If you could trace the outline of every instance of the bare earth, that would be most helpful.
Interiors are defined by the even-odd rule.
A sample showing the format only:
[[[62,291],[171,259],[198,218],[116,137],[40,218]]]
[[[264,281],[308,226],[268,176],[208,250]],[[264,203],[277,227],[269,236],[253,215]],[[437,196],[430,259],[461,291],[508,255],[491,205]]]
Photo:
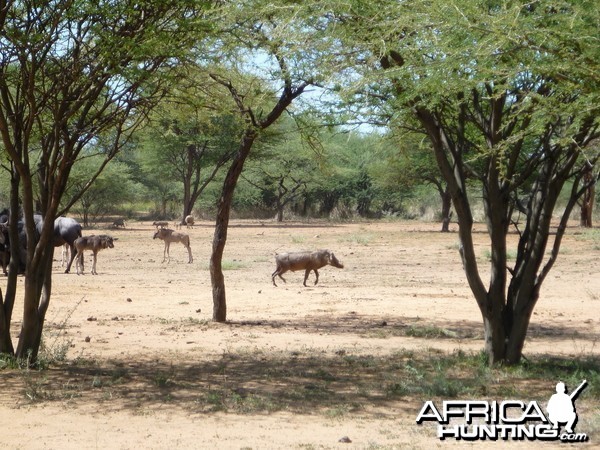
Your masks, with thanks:
[[[52,301],[47,315],[45,343],[50,355],[69,348],[65,361],[51,364],[46,372],[1,371],[0,414],[2,425],[0,449],[55,449],[332,448],[387,448],[478,447],[482,444],[438,440],[432,427],[415,425],[415,419],[426,398],[413,395],[371,395],[367,383],[351,390],[353,375],[396,386],[400,380],[378,380],[377,363],[416,352],[479,351],[482,347],[480,314],[466,283],[459,258],[456,231],[442,235],[437,224],[409,222],[330,224],[325,222],[280,224],[274,222],[234,221],[231,225],[225,255],[228,324],[212,323],[212,298],[208,265],[214,224],[205,221],[188,230],[195,262],[187,264],[187,252],[179,243],[171,246],[171,263],[162,263],[163,244],[153,236],[151,223],[128,223],[125,229],[84,230],[84,234],[107,233],[118,239],[114,248],[99,252],[96,277],[90,274],[91,258],[86,254],[86,275],[64,274],[60,266],[60,250],[55,253]],[[575,358],[600,354],[600,251],[573,225],[564,239],[561,256],[547,279],[533,317],[524,355],[549,354]],[[302,286],[303,273],[286,273],[287,284],[271,285],[275,252],[329,247],[345,265],[345,269],[322,268],[318,285]],[[408,327],[431,327],[448,330],[448,337],[433,339],[406,336]],[[586,418],[598,417],[598,407],[582,397],[577,403],[582,432]],[[485,233],[477,234],[481,266],[487,266]],[[13,327],[15,346],[23,307],[16,304]],[[555,386],[531,386],[535,394],[548,399]],[[584,448],[595,447],[600,439],[597,433]],[[512,442],[513,448],[528,448],[531,444]],[[498,449],[502,442],[488,442],[485,446]],[[349,372],[344,366],[358,361]]]

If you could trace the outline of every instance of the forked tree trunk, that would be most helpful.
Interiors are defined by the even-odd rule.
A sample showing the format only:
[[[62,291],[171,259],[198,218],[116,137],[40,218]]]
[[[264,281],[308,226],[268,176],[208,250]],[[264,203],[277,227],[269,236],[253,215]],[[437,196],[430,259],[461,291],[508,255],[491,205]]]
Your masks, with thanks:
[[[535,179],[529,195],[525,227],[520,233],[515,265],[511,268],[507,267],[507,235],[512,212],[511,196],[518,190],[499,173],[497,160],[490,158],[485,175],[481,178],[491,254],[489,283],[487,287],[481,277],[473,240],[473,219],[466,188],[466,179],[461,158],[462,152],[453,146],[453,141],[448,138],[437,117],[426,109],[417,109],[418,116],[428,132],[432,142],[437,162],[444,178],[448,184],[459,226],[460,251],[467,280],[477,302],[484,323],[485,349],[490,364],[517,364],[521,359],[529,323],[543,282],[556,260],[569,217],[575,204],[583,194],[581,186],[589,186],[585,182],[581,185],[584,169],[574,170],[579,155],[576,144],[566,148],[557,146],[546,149],[544,158],[536,167]],[[550,232],[551,223],[557,200],[567,180],[573,181],[569,199],[552,242],[550,256],[546,253]],[[520,148],[516,146],[514,162],[520,154]]]
[[[52,281],[51,282],[53,251],[54,249],[51,238],[46,245],[41,258],[37,264],[30,264],[28,268],[28,272],[25,278],[24,295],[24,310],[23,321],[19,341],[16,352],[16,357],[22,359],[26,359],[32,363],[37,361],[38,354],[41,342],[44,322],[51,295],[51,291]]]
[[[520,362],[523,354],[523,350],[531,317],[533,310],[533,306],[527,310],[529,311],[524,311],[517,315],[515,315],[511,330],[506,343],[505,355],[502,361],[509,365],[514,365]]]

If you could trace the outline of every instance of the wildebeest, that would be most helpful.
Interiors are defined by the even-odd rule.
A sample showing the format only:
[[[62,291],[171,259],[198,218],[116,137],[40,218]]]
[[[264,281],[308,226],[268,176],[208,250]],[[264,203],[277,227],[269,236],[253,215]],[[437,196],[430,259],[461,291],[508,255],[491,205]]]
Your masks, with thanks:
[[[0,234],[2,235],[1,239],[3,242],[1,245],[3,250],[2,261],[8,264],[11,256],[10,228],[9,221],[10,212],[6,209],[0,212]],[[17,247],[19,251],[19,262],[18,273],[25,273],[26,265],[26,261],[27,239],[24,221],[21,219],[17,221],[17,234],[19,243]],[[34,230],[36,234],[38,231],[37,226]],[[37,239],[37,234],[35,238]]]
[[[62,246],[66,244],[70,246],[71,256],[66,268],[65,273],[69,273],[73,261],[75,257],[75,250],[73,244],[77,238],[82,236],[82,226],[74,219],[62,216],[56,218],[54,222],[53,239],[53,245],[56,247]],[[26,238],[24,221],[22,219],[18,221],[18,231],[20,243],[21,257],[21,271],[24,271],[25,258],[26,256],[25,251],[27,247],[27,238]],[[39,214],[34,214],[35,231],[40,235],[44,224],[43,216]],[[7,219],[4,223],[0,223],[0,230],[8,238],[8,222]]]
[[[276,287],[275,278],[278,275],[285,283],[286,281],[282,276],[283,273],[290,271],[305,270],[305,273],[303,285],[306,286],[307,279],[311,271],[314,271],[316,278],[314,285],[318,284],[319,276],[318,269],[327,265],[331,265],[338,268],[344,268],[343,264],[337,260],[333,252],[326,250],[316,250],[318,251],[293,252],[276,254],[276,269],[272,275],[272,282]]]
[[[188,235],[184,233],[178,232],[171,229],[165,228],[160,228],[154,233],[153,239],[159,238],[164,241],[165,245],[163,255],[163,263],[166,260],[170,261],[169,251],[170,243],[173,242],[180,242],[186,247],[189,256],[188,263],[192,263],[193,259],[190,244],[190,239]]]
[[[5,236],[4,232],[0,232],[0,263],[2,266],[3,273],[7,276],[7,267],[9,259],[10,254],[10,250],[8,245],[8,241]]]
[[[78,275],[83,273],[83,252],[90,249],[93,253],[93,261],[91,273],[97,276],[96,268],[97,258],[97,254],[100,250],[108,248],[114,248],[113,237],[106,235],[92,235],[80,237],[74,241],[74,246],[77,252],[76,257],[76,267]]]
[[[62,216],[55,219],[54,226],[54,246],[57,247],[68,244],[70,248],[71,255],[65,271],[65,273],[69,273],[73,261],[76,255],[76,250],[74,244],[75,241],[82,236],[82,226],[74,219]]]

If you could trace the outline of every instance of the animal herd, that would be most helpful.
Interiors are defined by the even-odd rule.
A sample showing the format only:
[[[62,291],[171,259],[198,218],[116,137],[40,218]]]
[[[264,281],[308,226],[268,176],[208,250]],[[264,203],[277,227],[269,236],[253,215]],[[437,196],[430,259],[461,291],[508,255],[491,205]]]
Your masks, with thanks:
[[[92,252],[93,258],[91,273],[96,275],[97,254],[101,250],[114,247],[114,243],[117,239],[107,235],[91,235],[83,236],[81,225],[74,219],[62,216],[55,219],[54,226],[54,247],[63,246],[63,261],[66,265],[65,273],[69,273],[73,262],[75,260],[77,274],[83,274],[84,270],[83,253],[87,250]],[[271,276],[273,285],[277,286],[274,278],[278,277],[285,282],[283,274],[289,271],[305,270],[303,283],[304,287],[311,271],[315,274],[315,286],[320,278],[318,270],[327,265],[339,268],[345,267],[330,250],[318,250],[316,251],[279,253],[275,255],[276,268]],[[188,252],[188,263],[193,263],[193,258],[188,234],[168,228],[169,223],[164,221],[156,221],[151,224],[157,228],[152,238],[164,241],[163,262],[170,262],[169,248],[171,243],[182,243]],[[6,269],[10,256],[8,210],[0,211],[0,260],[5,276],[7,273]],[[20,261],[25,261],[25,254],[27,246],[23,220],[18,220],[18,228]],[[37,232],[41,233],[43,226],[43,216],[35,214],[34,219]],[[194,226],[194,219],[190,214],[183,221],[189,229]],[[118,219],[113,222],[113,227],[126,227],[123,219]],[[20,268],[20,274],[26,270],[23,263]]]

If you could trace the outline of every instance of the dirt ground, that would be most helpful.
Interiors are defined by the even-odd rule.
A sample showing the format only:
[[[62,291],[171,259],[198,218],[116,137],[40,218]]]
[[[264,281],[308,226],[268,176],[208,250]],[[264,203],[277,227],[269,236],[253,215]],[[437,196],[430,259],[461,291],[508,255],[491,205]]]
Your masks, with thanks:
[[[456,224],[452,233],[438,233],[439,225],[419,222],[321,223],[278,224],[274,222],[234,221],[231,225],[224,259],[228,311],[226,324],[212,324],[212,298],[208,265],[214,224],[204,221],[189,231],[195,262],[188,264],[184,246],[172,244],[170,263],[163,263],[163,243],[154,239],[151,223],[127,222],[125,229],[84,230],[84,234],[108,233],[117,239],[115,248],[99,252],[96,276],[89,274],[91,258],[86,254],[86,275],[63,274],[59,249],[55,254],[52,298],[46,321],[45,352],[60,360],[41,373],[1,369],[0,414],[2,425],[0,449],[100,449],[285,448],[419,448],[477,446],[481,444],[437,440],[433,428],[414,424],[425,397],[368,395],[366,384],[354,391],[344,384],[333,398],[330,392],[353,376],[372,377],[379,384],[377,361],[391,361],[416,352],[434,354],[481,350],[481,316],[468,288],[458,255]],[[573,225],[564,240],[560,258],[545,283],[533,317],[524,352],[530,359],[541,353],[575,359],[600,354],[600,257],[599,240],[585,239],[585,232]],[[322,268],[318,285],[302,286],[303,273],[288,273],[277,288],[271,284],[275,252],[329,247],[345,265],[344,269]],[[410,336],[407,329],[445,329],[446,335],[437,338]],[[487,266],[485,233],[476,233],[481,266]],[[598,414],[598,406],[581,399],[577,404],[580,415]],[[16,304],[13,327],[15,346],[23,307]],[[342,362],[359,362],[341,376],[334,371]],[[544,390],[551,396],[554,385],[534,387]],[[595,447],[600,437],[596,436],[585,447]],[[528,448],[527,444],[513,443],[513,447]],[[490,449],[504,444],[491,442]]]

